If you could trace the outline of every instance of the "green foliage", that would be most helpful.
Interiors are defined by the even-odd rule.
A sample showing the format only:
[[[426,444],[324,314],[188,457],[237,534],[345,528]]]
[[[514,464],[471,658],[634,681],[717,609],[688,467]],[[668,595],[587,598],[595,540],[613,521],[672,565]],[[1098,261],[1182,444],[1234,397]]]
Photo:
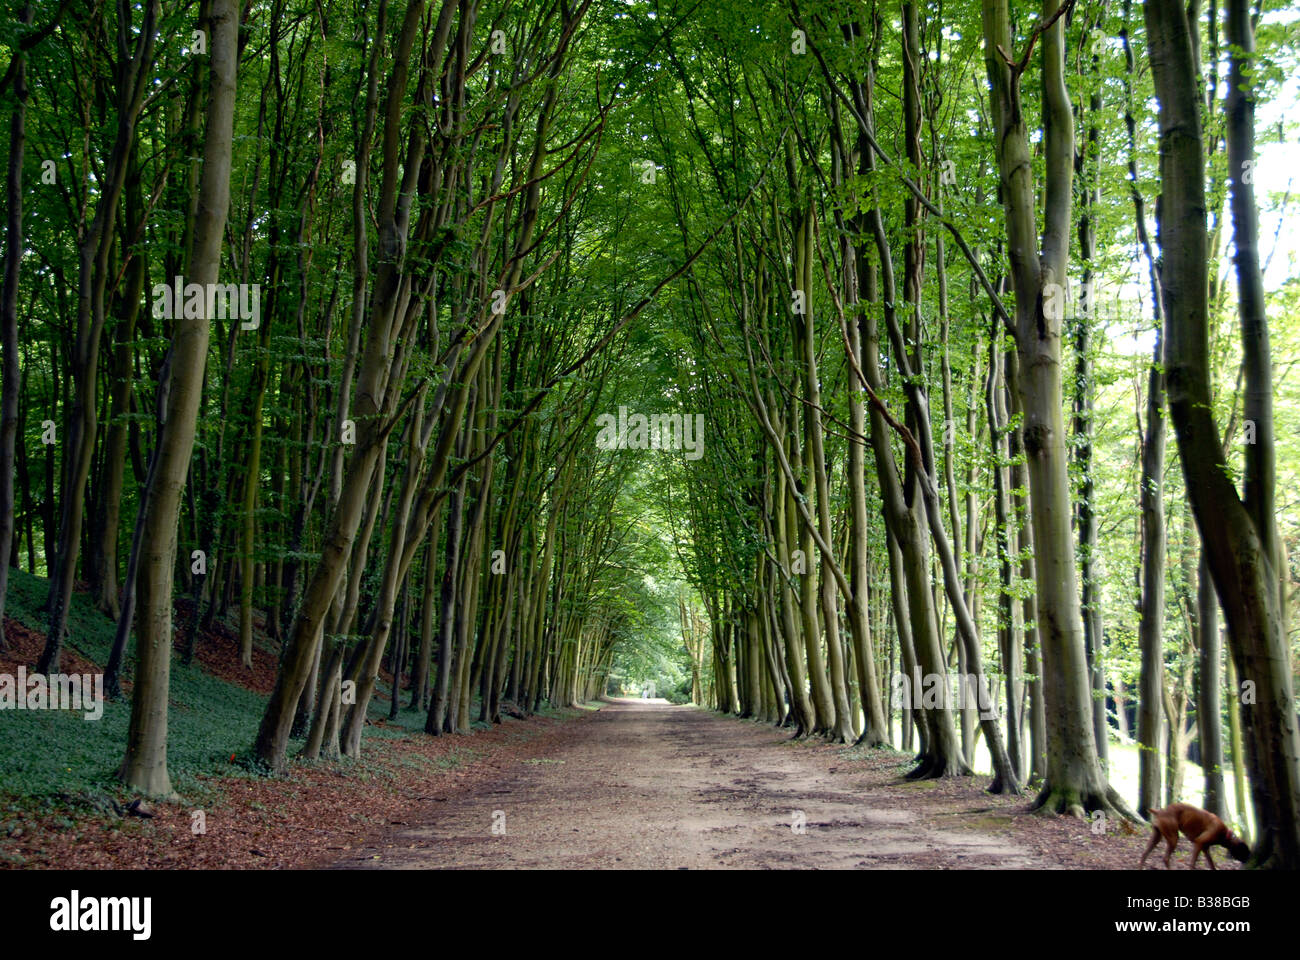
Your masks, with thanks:
[[[5,711],[0,717],[0,795],[26,796],[48,801],[76,796],[118,795],[121,788],[116,776],[131,709],[129,697],[105,703],[101,719],[88,722],[79,711]],[[169,719],[168,763],[176,790],[190,801],[200,801],[211,792],[206,780],[217,770],[228,776],[257,776],[257,772],[229,759],[242,754],[253,736],[266,698],[207,674],[197,662],[186,668],[177,657],[173,659]],[[68,647],[100,666],[107,660],[114,633],[114,622],[94,609],[85,595],[76,593],[69,623],[70,636]],[[32,629],[43,629],[45,618],[39,610],[47,592],[46,582],[12,569],[6,616]],[[124,678],[129,682],[131,658]]]

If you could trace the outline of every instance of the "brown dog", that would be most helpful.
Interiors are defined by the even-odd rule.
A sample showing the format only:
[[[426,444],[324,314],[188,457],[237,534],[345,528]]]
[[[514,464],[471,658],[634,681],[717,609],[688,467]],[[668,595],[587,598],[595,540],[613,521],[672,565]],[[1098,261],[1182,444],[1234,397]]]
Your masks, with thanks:
[[[1221,844],[1237,861],[1245,862],[1250,856],[1250,847],[1234,834],[1220,818],[1202,809],[1186,803],[1174,803],[1163,809],[1153,809],[1149,811],[1153,833],[1151,840],[1140,861],[1139,868],[1143,867],[1148,856],[1163,836],[1168,848],[1163,859],[1168,870],[1170,858],[1177,844],[1180,833],[1193,842],[1193,853],[1190,868],[1195,869],[1196,861],[1202,850],[1211,869],[1216,869],[1208,847]]]

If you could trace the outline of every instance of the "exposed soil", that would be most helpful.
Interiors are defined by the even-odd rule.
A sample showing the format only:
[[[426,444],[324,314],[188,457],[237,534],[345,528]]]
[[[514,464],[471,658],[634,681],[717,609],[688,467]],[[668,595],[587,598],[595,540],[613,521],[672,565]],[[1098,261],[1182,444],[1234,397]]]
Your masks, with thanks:
[[[268,696],[274,687],[277,667],[277,657],[259,644],[254,645],[252,670],[241,665],[239,637],[230,627],[218,620],[199,631],[195,638],[194,657],[207,672],[226,681]],[[20,665],[33,672],[47,641],[44,632],[28,628],[16,620],[6,617],[4,623],[7,648],[0,651],[0,673],[14,674]],[[180,655],[192,624],[194,605],[190,599],[182,598],[175,603],[173,621],[173,648]],[[77,650],[70,641],[65,641],[60,658],[60,671],[64,673],[101,673],[104,669]],[[124,692],[130,693],[132,681],[124,678],[121,683]],[[254,622],[260,634],[265,619],[256,615]]]
[[[788,732],[659,701],[615,700],[595,714],[564,726],[564,737],[552,737],[545,752],[493,761],[497,775],[450,784],[408,815],[414,825],[372,840],[334,863],[337,868],[979,868],[1110,869],[1135,867],[1145,846],[1146,830],[1129,832],[1116,826],[1029,814],[1027,797],[995,797],[983,792],[986,778],[909,782],[901,778],[911,764],[901,754],[790,740]],[[1174,869],[1185,869],[1191,845],[1184,841],[1175,852]],[[1220,868],[1238,865],[1219,853]]]
[[[20,666],[25,667],[29,674],[33,673],[45,645],[45,634],[31,629],[15,620],[4,618],[4,628],[7,648],[0,651],[0,673],[15,675]],[[102,672],[102,668],[91,661],[65,643],[60,656],[60,671],[66,674],[92,674]]]
[[[984,792],[987,777],[910,782],[902,778],[911,765],[906,755],[790,739],[788,731],[660,701],[614,700],[598,711],[563,711],[561,717],[515,720],[465,736],[430,737],[420,734],[366,738],[366,765],[295,765],[288,778],[212,776],[221,799],[206,810],[206,833],[194,834],[191,803],[156,804],[149,819],[79,808],[75,813],[17,816],[0,835],[0,867],[157,868],[637,868],[1132,869],[1146,846],[1147,831],[1032,815],[1028,797],[995,797]],[[1191,844],[1181,841],[1171,862],[1174,869],[1187,869]],[[1214,856],[1220,870],[1239,867],[1221,851]],[[1147,863],[1161,869],[1162,846]]]
[[[239,635],[221,620],[214,620],[209,628],[201,628],[195,640],[194,656],[206,672],[230,683],[267,695],[273,691],[278,664],[277,656],[255,642],[252,653],[253,665],[251,670],[241,664]],[[174,649],[180,653],[191,628],[195,609],[192,599],[186,598],[176,602],[173,627]],[[264,635],[265,617],[256,613],[253,620],[257,638]]]

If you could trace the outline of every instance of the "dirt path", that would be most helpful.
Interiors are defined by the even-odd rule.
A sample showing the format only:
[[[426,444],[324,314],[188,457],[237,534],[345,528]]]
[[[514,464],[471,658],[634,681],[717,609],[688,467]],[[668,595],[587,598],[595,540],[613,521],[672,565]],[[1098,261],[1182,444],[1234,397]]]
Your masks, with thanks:
[[[958,867],[1009,868],[1089,865],[1037,845],[1008,830],[1014,810],[979,792],[977,782],[960,780],[958,795],[899,780],[900,758],[882,755],[882,762],[849,759],[843,747],[790,742],[788,732],[657,701],[617,700],[591,716],[568,725],[573,733],[551,745],[546,755],[511,761],[502,776],[430,799],[418,817],[425,825],[396,832],[335,864],[347,868],[751,868]],[[1076,822],[1069,832],[1088,836],[1087,826]],[[1020,822],[1042,823],[1038,817],[1015,817]]]

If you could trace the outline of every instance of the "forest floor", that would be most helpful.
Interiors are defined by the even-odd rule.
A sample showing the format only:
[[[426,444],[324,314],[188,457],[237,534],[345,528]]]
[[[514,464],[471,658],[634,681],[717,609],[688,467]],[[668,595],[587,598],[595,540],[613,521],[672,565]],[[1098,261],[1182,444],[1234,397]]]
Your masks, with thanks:
[[[376,840],[390,830],[427,821],[431,805],[478,793],[505,771],[567,739],[574,719],[588,713],[586,709],[546,710],[525,720],[506,718],[501,726],[476,725],[472,736],[427,737],[422,731],[423,712],[403,711],[399,723],[370,715],[361,759],[341,758],[334,762],[294,763],[284,778],[251,773],[234,760],[212,759],[208,773],[192,773],[187,782],[195,789],[176,802],[148,803],[146,817],[127,812],[127,790],[107,783],[33,797],[0,792],[0,868],[77,869],[273,869],[325,867],[344,856],[376,856],[393,845]]]
[[[660,701],[614,700],[595,713],[567,725],[532,755],[490,762],[496,773],[451,784],[407,815],[412,824],[374,837],[332,863],[336,868],[785,868],[808,869],[863,868],[1123,869],[1136,867],[1148,835],[1145,829],[1130,834],[1112,822],[1104,832],[1074,818],[1043,818],[1028,813],[1028,797],[995,797],[981,791],[987,778],[908,782],[901,777],[911,765],[906,755],[789,739],[788,731]],[[1191,846],[1180,842],[1173,868],[1185,869]]]
[[[1125,833],[1112,823],[1103,834],[1075,818],[1041,818],[1028,813],[1028,797],[996,797],[983,792],[987,777],[911,782],[902,779],[911,762],[905,754],[791,739],[786,730],[661,701],[617,700],[476,728],[471,736],[427,737],[403,711],[403,723],[372,719],[362,761],[295,765],[284,779],[252,775],[234,765],[197,775],[203,796],[153,805],[149,818],[132,817],[105,802],[89,804],[90,791],[38,810],[9,794],[0,822],[0,867],[193,869],[360,868],[648,868],[1123,869],[1136,867],[1147,832]],[[1190,845],[1180,842],[1173,869],[1185,869]],[[1236,869],[1237,863],[1219,855],[1219,868]],[[195,814],[202,811],[204,831],[193,831]]]
[[[391,677],[385,672],[370,707],[361,757],[316,763],[294,762],[285,778],[264,777],[247,755],[276,672],[275,644],[257,628],[252,670],[239,666],[238,631],[219,619],[199,634],[192,665],[172,659],[168,765],[179,802],[151,803],[145,817],[127,811],[132,795],[117,777],[130,716],[130,696],[104,702],[102,717],[88,723],[80,710],[0,710],[0,868],[111,868],[146,869],[287,868],[327,864],[389,828],[422,822],[431,797],[458,793],[474,777],[495,777],[514,760],[549,750],[551,738],[569,735],[567,722],[590,711],[546,709],[524,721],[507,717],[501,725],[474,723],[472,736],[430,737],[423,732],[425,713],[405,706],[390,720]],[[0,653],[0,675],[33,670],[44,644],[42,608],[49,590],[46,581],[12,569],[5,622],[8,649]],[[62,670],[94,674],[103,670],[113,639],[115,622],[94,608],[87,593],[74,592]],[[174,623],[178,652],[191,624],[192,606],[185,599],[177,604]]]
[[[472,734],[432,738],[423,733],[424,712],[405,708],[388,720],[391,677],[384,676],[369,713],[362,758],[293,765],[285,778],[263,777],[246,757],[274,672],[273,646],[259,642],[252,671],[238,667],[237,636],[220,622],[201,635],[192,666],[173,661],[168,765],[181,801],[155,804],[146,818],[125,812],[130,795],[115,777],[131,709],[128,698],[107,702],[97,723],[70,711],[4,711],[0,719],[0,868],[550,868],[1006,868],[1127,869],[1137,866],[1148,832],[1028,813],[1030,798],[989,796],[987,776],[913,782],[902,779],[912,763],[906,754],[790,739],[790,731],[662,701],[616,700],[491,724],[474,723]],[[39,609],[47,590],[44,582],[11,570],[9,651],[0,658],[0,674],[32,667],[43,645]],[[106,659],[114,624],[77,593],[64,670],[95,673]],[[1175,852],[1174,869],[1186,869],[1191,846],[1184,841]],[[188,624],[188,607],[177,609],[178,637]],[[1239,867],[1220,852],[1219,869]]]

